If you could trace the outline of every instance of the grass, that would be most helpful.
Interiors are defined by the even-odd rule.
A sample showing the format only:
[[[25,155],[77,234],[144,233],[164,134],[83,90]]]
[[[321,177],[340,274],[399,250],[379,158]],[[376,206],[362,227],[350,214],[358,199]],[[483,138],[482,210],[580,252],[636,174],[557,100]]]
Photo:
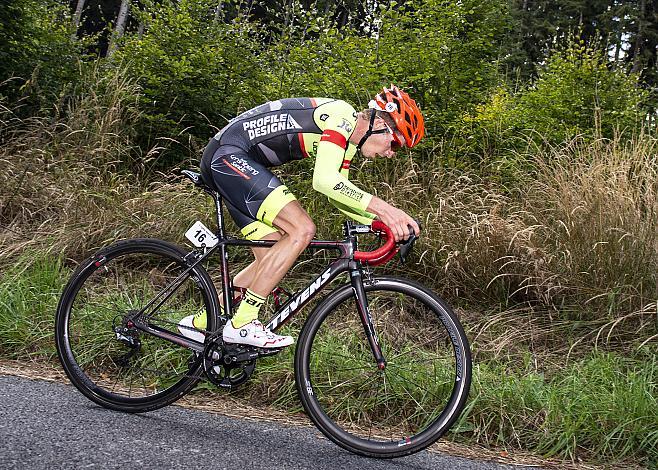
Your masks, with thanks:
[[[520,370],[516,364],[505,366],[495,362],[479,364],[476,368],[468,410],[456,427],[457,432],[464,428],[479,442],[532,449],[544,455],[576,460],[596,458],[600,462],[614,462],[630,457],[644,459],[645,463],[658,461],[658,435],[655,424],[658,420],[658,355],[630,359],[614,353],[594,352],[564,368],[553,370],[549,374]]]
[[[66,273],[58,259],[40,256],[35,257],[24,255],[18,259],[15,265],[1,274],[0,279],[0,350],[5,357],[20,358],[27,358],[33,355],[41,357],[45,356],[52,357],[55,353],[53,340],[54,314],[59,296],[66,281]]]

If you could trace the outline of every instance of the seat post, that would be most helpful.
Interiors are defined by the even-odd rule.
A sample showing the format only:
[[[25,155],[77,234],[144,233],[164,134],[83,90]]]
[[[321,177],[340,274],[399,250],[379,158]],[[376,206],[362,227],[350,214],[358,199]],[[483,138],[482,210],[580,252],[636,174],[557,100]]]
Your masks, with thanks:
[[[225,238],[225,226],[223,212],[222,202],[222,198],[221,194],[215,191],[207,191],[212,197],[214,201],[215,205],[216,213],[216,219],[218,230],[218,235],[221,241]]]
[[[218,228],[218,235],[221,245],[219,248],[221,258],[222,286],[222,301],[224,308],[224,312],[229,318],[232,317],[232,304],[233,300],[232,295],[233,289],[232,280],[229,271],[227,246],[223,243],[225,239],[225,228],[221,194],[216,191],[208,191],[215,203],[217,224]]]

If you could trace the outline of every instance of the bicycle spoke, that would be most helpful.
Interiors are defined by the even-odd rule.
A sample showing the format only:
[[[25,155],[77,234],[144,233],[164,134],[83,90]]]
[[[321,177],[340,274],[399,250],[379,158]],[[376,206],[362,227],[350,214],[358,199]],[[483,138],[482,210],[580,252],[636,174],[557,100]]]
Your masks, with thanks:
[[[415,384],[399,373],[395,375],[405,382],[409,384],[414,385],[422,390],[428,394],[432,395],[435,398],[440,401],[443,399],[439,397],[429,390],[417,384]],[[387,372],[391,372],[389,369]]]
[[[334,372],[343,372],[359,370],[371,370],[376,371],[377,369],[376,364],[371,364],[362,366],[345,368],[335,368],[331,370]]]
[[[94,319],[95,322],[111,322],[112,319],[105,320],[101,318],[99,319],[93,312],[98,310],[110,312],[113,314],[113,319],[115,315],[119,315],[126,312],[119,309],[112,309],[103,305],[100,304],[96,305],[87,305],[87,309],[92,311],[87,314],[87,318]]]
[[[347,399],[355,395],[364,390],[363,387],[369,385],[374,379],[370,378],[369,380],[365,381],[357,388],[352,388],[346,393],[348,394],[343,394],[343,400],[339,403],[343,403]],[[339,384],[328,389],[324,389],[321,387],[319,387],[320,391],[326,394],[339,388],[345,387],[348,385],[352,385],[348,382],[343,382]],[[377,378],[375,375],[375,380]]]

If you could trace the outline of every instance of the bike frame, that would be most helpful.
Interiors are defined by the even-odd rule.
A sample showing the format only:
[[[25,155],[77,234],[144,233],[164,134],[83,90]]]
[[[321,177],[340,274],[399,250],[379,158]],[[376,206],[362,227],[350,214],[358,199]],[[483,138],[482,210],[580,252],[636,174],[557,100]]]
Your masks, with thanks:
[[[363,261],[373,266],[387,262],[398,252],[391,230],[380,222],[375,221],[372,226],[354,224],[345,221],[344,228],[345,238],[341,241],[313,240],[307,248],[313,250],[333,249],[339,251],[338,257],[314,280],[310,284],[293,295],[278,309],[265,326],[275,332],[298,311],[311,301],[318,293],[339,275],[348,271],[352,288],[356,297],[356,306],[375,361],[380,369],[385,368],[385,362],[373,324],[363,282]],[[215,203],[218,243],[201,254],[195,250],[186,256],[194,255],[188,268],[160,292],[143,308],[129,317],[128,322],[145,332],[201,353],[205,350],[206,344],[221,334],[221,328],[208,335],[204,344],[152,324],[148,321],[182,284],[188,277],[193,269],[217,251],[221,257],[220,270],[222,278],[222,301],[227,318],[232,318],[233,300],[232,295],[233,289],[228,262],[228,246],[245,246],[253,248],[274,246],[275,240],[245,240],[227,237],[225,231],[222,196],[204,185],[194,182],[212,197]],[[386,243],[378,249],[371,252],[357,252],[357,233],[383,232],[386,238]]]

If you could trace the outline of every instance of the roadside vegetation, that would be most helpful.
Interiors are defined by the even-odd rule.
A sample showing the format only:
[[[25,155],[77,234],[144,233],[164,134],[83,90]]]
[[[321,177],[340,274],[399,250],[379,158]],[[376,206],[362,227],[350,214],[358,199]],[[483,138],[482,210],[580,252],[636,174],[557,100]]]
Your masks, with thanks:
[[[507,31],[505,12],[498,2],[464,2],[452,7],[429,1],[421,13],[396,9],[382,11],[383,33],[378,41],[325,25],[321,15],[310,17],[308,35],[293,21],[277,40],[263,37],[258,25],[245,18],[229,23],[203,23],[203,1],[154,5],[146,35],[128,35],[111,59],[90,58],[80,40],[72,41],[70,27],[54,17],[52,29],[40,19],[28,33],[71,60],[42,62],[43,71],[27,67],[33,56],[11,58],[35,73],[19,87],[13,77],[0,88],[0,319],[0,357],[55,362],[53,320],[59,294],[76,264],[100,247],[119,239],[148,235],[185,245],[183,233],[196,219],[213,226],[211,202],[179,177],[177,170],[195,166],[208,136],[235,114],[266,99],[296,95],[341,97],[360,107],[387,80],[415,89],[427,118],[429,136],[418,150],[391,161],[356,162],[352,174],[357,184],[421,218],[425,230],[409,264],[385,268],[424,282],[453,305],[466,329],[474,354],[474,377],[468,406],[448,438],[487,446],[522,449],[567,460],[606,463],[629,462],[650,467],[658,462],[658,140],[651,119],[654,99],[640,85],[640,75],[609,64],[602,48],[573,38],[555,46],[535,78],[521,83],[508,80],[493,66],[496,47],[482,41],[481,31]],[[302,410],[294,389],[291,351],[259,363],[253,380],[232,394],[256,404],[268,404],[293,413]],[[315,219],[321,239],[339,236],[341,219],[310,187],[311,162],[301,161],[286,167],[286,181]],[[416,61],[410,65],[398,51],[401,35],[411,43]],[[287,282],[290,289],[307,280],[307,269],[295,269]],[[407,22],[415,35],[385,26]],[[235,255],[236,263],[247,262],[246,251]],[[473,29],[460,30],[466,17]]]

